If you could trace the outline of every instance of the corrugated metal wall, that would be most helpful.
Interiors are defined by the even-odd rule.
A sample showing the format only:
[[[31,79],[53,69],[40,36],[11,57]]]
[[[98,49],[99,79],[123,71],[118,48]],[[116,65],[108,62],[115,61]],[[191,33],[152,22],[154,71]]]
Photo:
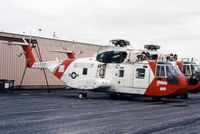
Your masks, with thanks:
[[[0,41],[0,79],[10,79],[15,80],[15,85],[19,85],[22,77],[25,66],[25,60],[24,56],[18,57],[18,56],[22,51],[21,47],[19,46],[13,46],[7,45]],[[73,48],[73,42],[61,40],[50,39],[46,38],[32,37],[33,39],[37,39],[41,52],[43,60],[43,61],[54,60],[55,60],[57,56],[58,59],[64,59],[68,57],[64,54],[58,53],[49,52],[52,50],[63,50],[63,47],[67,48],[68,50],[72,50]],[[46,83],[44,75],[42,70],[36,69],[31,69],[27,68],[26,74],[24,78],[23,85],[46,85]],[[83,51],[83,54],[79,55],[78,54],[75,56],[80,57],[85,57],[92,56],[96,52],[99,47],[98,45],[82,43],[78,42],[74,42],[74,46],[75,52],[80,53],[78,52]],[[48,79],[49,85],[64,85],[64,83],[59,80],[49,72],[47,71],[46,70]],[[24,37],[24,35],[14,34],[10,33],[0,32],[1,37],[2,36],[15,37],[20,37],[18,38]],[[34,52],[35,58],[36,56],[37,57],[35,53]],[[28,36],[25,38],[29,38]],[[39,61],[37,58],[37,61]]]

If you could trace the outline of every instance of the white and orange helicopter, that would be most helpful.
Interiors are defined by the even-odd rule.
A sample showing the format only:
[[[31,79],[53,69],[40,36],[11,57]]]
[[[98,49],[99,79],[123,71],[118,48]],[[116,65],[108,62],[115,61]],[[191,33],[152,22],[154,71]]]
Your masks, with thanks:
[[[190,58],[183,58],[180,60],[178,60],[178,56],[175,54],[171,54],[173,53],[162,51],[164,50],[159,51],[160,47],[161,46],[151,44],[150,45],[146,45],[144,46],[145,50],[143,50],[143,53],[146,54],[149,59],[160,59],[168,61],[173,62],[178,65],[179,68],[185,76],[187,80],[188,84],[188,86],[186,90],[187,92],[180,98],[184,98],[187,99],[188,97],[188,92],[193,93],[199,93],[200,91],[200,68],[198,64],[197,64],[193,58],[189,59]]]
[[[119,39],[117,40],[111,40],[112,45],[108,46],[101,47],[93,57],[83,58],[75,58],[74,52],[66,52],[69,58],[62,60],[49,61],[41,62],[36,62],[33,54],[32,49],[34,42],[23,39],[23,43],[17,43],[15,38],[13,45],[20,45],[23,49],[26,60],[26,66],[30,68],[37,69],[47,69],[54,75],[59,79],[65,83],[69,87],[75,89],[80,89],[81,91],[78,95],[78,99],[87,99],[87,90],[94,91],[102,91],[109,92],[113,96],[117,96],[120,94],[134,94],[138,95],[151,96],[153,100],[159,100],[163,97],[172,97],[179,96],[185,93],[188,85],[184,75],[180,71],[176,65],[170,62],[166,61],[161,61],[145,59],[141,59],[141,52],[129,48],[130,43],[127,41]],[[8,38],[3,38],[2,36],[1,40],[8,41]],[[14,39],[9,39],[10,44],[12,45],[12,41],[10,41]]]

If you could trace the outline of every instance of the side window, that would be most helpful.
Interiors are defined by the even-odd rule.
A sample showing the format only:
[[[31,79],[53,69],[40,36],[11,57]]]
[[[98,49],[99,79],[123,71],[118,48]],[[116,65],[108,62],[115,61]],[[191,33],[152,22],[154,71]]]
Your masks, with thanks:
[[[159,66],[158,64],[156,71],[156,76],[159,77],[165,77],[166,76],[165,73],[165,66]]]
[[[124,70],[119,70],[119,77],[124,77]]]
[[[143,79],[144,79],[145,75],[145,69],[141,68],[137,68],[139,69],[136,69],[136,78]]]
[[[88,68],[83,68],[83,72],[82,73],[83,75],[87,75]]]

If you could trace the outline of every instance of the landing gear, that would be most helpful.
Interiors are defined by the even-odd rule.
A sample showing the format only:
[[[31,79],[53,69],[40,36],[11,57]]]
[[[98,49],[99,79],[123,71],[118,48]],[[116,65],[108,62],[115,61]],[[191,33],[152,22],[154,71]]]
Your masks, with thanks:
[[[152,101],[160,101],[161,99],[161,97],[152,97]]]
[[[113,99],[117,99],[121,96],[119,94],[115,93],[110,93],[110,98]]]
[[[87,99],[87,93],[79,93],[78,96],[79,99]]]
[[[185,93],[179,97],[182,99],[188,99],[189,97],[188,93]]]

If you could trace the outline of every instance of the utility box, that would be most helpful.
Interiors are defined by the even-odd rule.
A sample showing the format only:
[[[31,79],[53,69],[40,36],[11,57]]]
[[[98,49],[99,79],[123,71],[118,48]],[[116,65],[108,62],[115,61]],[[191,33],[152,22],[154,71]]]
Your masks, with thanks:
[[[14,84],[14,80],[12,80],[0,79],[0,91],[4,93],[8,91],[11,92],[13,92]]]

